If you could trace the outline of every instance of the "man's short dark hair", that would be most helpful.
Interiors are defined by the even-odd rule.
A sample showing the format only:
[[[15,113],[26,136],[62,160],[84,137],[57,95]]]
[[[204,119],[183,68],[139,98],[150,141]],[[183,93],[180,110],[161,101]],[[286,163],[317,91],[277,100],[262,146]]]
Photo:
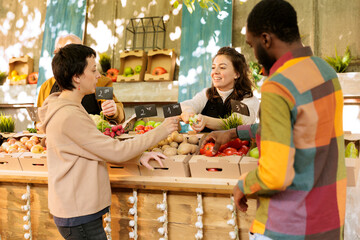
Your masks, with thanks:
[[[279,39],[285,42],[290,43],[300,40],[300,36],[297,21],[297,15],[295,9],[287,2],[283,0],[262,0],[253,8],[248,17],[247,22],[247,30],[256,36],[258,36],[264,32],[271,33],[275,34]]]
[[[79,76],[83,74],[86,67],[88,63],[86,58],[96,57],[96,52],[92,48],[79,44],[68,44],[59,50],[55,55],[52,61],[52,68],[55,79],[61,89],[71,90],[75,88],[72,82],[73,76]]]

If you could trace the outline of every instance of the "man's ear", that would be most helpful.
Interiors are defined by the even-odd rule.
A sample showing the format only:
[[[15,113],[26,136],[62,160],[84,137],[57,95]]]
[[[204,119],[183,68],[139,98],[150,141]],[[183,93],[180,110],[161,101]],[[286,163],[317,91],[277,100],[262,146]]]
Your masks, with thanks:
[[[272,43],[272,38],[270,34],[265,32],[261,34],[260,39],[261,42],[265,48],[270,48]]]

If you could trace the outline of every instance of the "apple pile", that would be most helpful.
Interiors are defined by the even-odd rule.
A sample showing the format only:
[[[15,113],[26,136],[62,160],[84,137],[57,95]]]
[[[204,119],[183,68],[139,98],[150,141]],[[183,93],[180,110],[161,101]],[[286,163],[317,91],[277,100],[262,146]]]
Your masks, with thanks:
[[[111,138],[115,138],[116,136],[120,136],[120,135],[125,133],[125,130],[124,130],[122,125],[116,125],[109,128],[105,128],[105,131],[102,133],[104,134],[111,137]]]
[[[162,67],[155,67],[152,72],[152,75],[161,75],[167,73],[166,69],[165,69]]]
[[[1,145],[0,152],[11,153],[31,152],[34,153],[44,153],[46,148],[41,144],[41,140],[39,137],[35,136],[31,136],[30,138],[26,136],[22,137],[18,140],[14,138],[8,138],[6,142],[5,140]]]
[[[143,134],[155,128],[161,124],[162,122],[149,121],[145,123],[143,120],[137,120],[134,125],[134,129],[133,129],[136,133],[137,134]]]

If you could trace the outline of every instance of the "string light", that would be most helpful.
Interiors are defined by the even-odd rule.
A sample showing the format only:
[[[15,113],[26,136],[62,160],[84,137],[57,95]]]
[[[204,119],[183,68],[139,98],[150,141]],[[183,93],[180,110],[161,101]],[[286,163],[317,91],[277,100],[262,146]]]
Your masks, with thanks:
[[[198,240],[203,239],[203,227],[202,218],[203,212],[202,197],[201,193],[198,193],[197,196],[197,201],[198,205],[196,209],[197,217],[197,222],[195,224],[196,228],[198,229],[196,234],[195,235],[195,239]]]
[[[32,240],[32,236],[31,221],[30,202],[30,185],[28,184],[26,188],[26,193],[21,196],[22,200],[26,200],[26,205],[22,205],[21,207],[22,211],[26,211],[26,215],[24,217],[23,215],[23,220],[25,223],[23,226],[24,230],[29,232],[25,232],[24,237],[25,239],[29,239]]]
[[[231,212],[231,220],[230,218],[227,222],[227,224],[233,226],[234,228],[234,230],[229,232],[230,239],[240,240],[239,239],[238,228],[236,220],[237,218],[237,211],[235,205],[234,199],[233,196],[230,196],[231,203],[227,205],[227,209]]]
[[[104,220],[104,221],[106,224],[105,228],[104,229],[106,233],[106,235],[108,240],[112,240],[111,233],[111,217],[110,208],[108,213],[106,213]]]
[[[156,205],[157,209],[163,212],[163,215],[158,218],[159,223],[163,223],[162,227],[158,228],[158,233],[163,236],[158,240],[167,240],[168,238],[168,212],[167,207],[168,209],[167,202],[167,192],[164,191],[163,194],[163,199],[162,203]]]
[[[129,232],[129,238],[132,239],[137,240],[138,237],[137,232],[137,218],[138,220],[137,211],[137,200],[138,202],[137,195],[137,190],[134,189],[133,192],[133,196],[131,196],[128,198],[128,202],[133,205],[132,206],[129,210],[129,214],[133,216],[133,219],[129,221],[129,225],[133,231]]]

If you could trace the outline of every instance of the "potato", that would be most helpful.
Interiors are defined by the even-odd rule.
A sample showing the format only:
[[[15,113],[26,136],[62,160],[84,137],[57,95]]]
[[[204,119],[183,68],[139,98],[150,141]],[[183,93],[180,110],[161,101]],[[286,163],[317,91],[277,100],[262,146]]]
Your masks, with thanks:
[[[152,152],[158,152],[162,153],[163,151],[159,148],[154,148],[153,147]]]
[[[174,138],[173,139],[174,141],[178,143],[182,143],[184,140],[184,139],[183,135],[180,134],[178,135]]]
[[[157,144],[160,146],[167,145],[168,143],[167,139],[165,139],[161,141]]]
[[[173,156],[177,155],[177,149],[175,148],[169,147],[165,149],[163,153],[165,154],[163,155],[169,156]]]
[[[176,148],[177,148],[179,144],[176,142],[171,142],[170,145],[171,147]]]
[[[198,148],[198,146],[193,144],[191,144],[192,146],[191,154],[192,152],[192,154],[196,152]]]
[[[188,143],[192,144],[196,144],[194,145],[198,144],[199,140],[197,136],[193,135],[192,135],[188,137]]]
[[[192,145],[188,143],[183,143],[181,144],[180,144],[177,150],[177,153],[180,155],[186,155],[190,153],[191,153],[192,149]]]
[[[163,150],[167,149],[165,148],[170,148],[170,146],[168,145],[164,145],[160,148]]]

